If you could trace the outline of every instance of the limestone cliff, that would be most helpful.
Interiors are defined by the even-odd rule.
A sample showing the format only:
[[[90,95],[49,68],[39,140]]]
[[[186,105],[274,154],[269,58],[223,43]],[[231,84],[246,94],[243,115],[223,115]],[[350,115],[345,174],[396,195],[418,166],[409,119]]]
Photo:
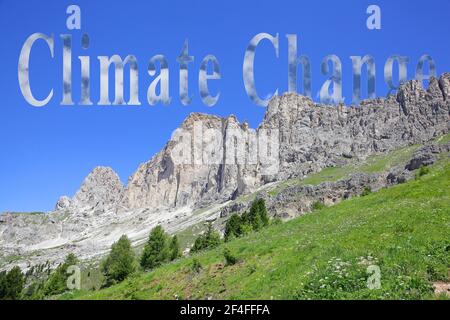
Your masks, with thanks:
[[[130,178],[127,186],[123,192],[117,183],[112,184],[114,192],[87,192],[82,188],[75,198],[78,202],[93,205],[111,204],[120,202],[122,206],[132,209],[147,207],[158,208],[170,208],[188,206],[195,206],[224,201],[252,191],[269,181],[278,181],[294,177],[300,177],[327,167],[344,164],[348,159],[357,158],[363,159],[371,154],[386,152],[411,144],[425,142],[436,136],[447,133],[449,129],[450,74],[446,73],[439,79],[431,78],[428,90],[422,89],[418,82],[413,80],[401,86],[396,96],[363,101],[359,106],[328,106],[315,103],[309,98],[291,93],[276,97],[269,104],[264,119],[256,131],[249,128],[246,123],[240,124],[234,116],[226,118],[196,113],[191,114],[179,128],[189,133],[191,147],[184,150],[189,153],[186,163],[176,163],[173,153],[180,140],[173,139],[149,161],[140,165],[138,169]],[[251,136],[259,134],[263,130],[278,131],[278,170],[271,174],[264,174],[260,168],[264,165],[259,159],[255,162],[243,161],[239,162],[229,158],[239,156],[239,146],[235,146],[230,136],[242,135],[244,147],[248,149],[252,142]],[[222,135],[213,142],[222,145],[219,163],[206,163],[197,159],[194,153],[195,145],[200,143],[199,150],[208,149],[208,139],[197,142],[196,135],[203,134],[210,128],[218,130]],[[200,131],[194,128],[201,123]],[[245,151],[240,156],[249,157]],[[94,195],[89,201],[86,197]]]
[[[59,199],[53,212],[45,214],[5,214],[0,216],[0,268],[8,268],[9,257],[20,257],[21,268],[48,260],[58,262],[70,251],[82,258],[91,258],[102,254],[123,234],[127,234],[134,244],[143,243],[154,225],[160,224],[170,232],[180,231],[212,217],[245,209],[245,204],[230,201],[286,179],[304,176],[330,166],[338,166],[364,159],[370,155],[384,153],[412,144],[421,144],[449,132],[450,92],[450,73],[445,73],[438,79],[432,78],[426,91],[414,80],[402,85],[395,96],[364,101],[358,106],[328,106],[315,103],[309,98],[290,93],[272,99],[258,128],[252,129],[232,116],[226,118],[196,113],[189,115],[164,148],[149,161],[141,164],[124,187],[112,168],[97,167],[86,177],[77,193],[72,198],[65,196]],[[360,190],[367,184],[388,185],[395,181],[404,180],[403,173],[388,173],[375,176],[361,176],[327,185],[328,190],[321,187],[292,187],[268,201],[271,211],[281,215],[295,216],[308,209],[309,205],[320,197],[336,201]],[[412,162],[408,170],[429,160],[427,155]],[[266,161],[268,154],[276,164]],[[297,197],[298,192],[304,192],[303,197]],[[270,135],[270,140],[259,139]]]

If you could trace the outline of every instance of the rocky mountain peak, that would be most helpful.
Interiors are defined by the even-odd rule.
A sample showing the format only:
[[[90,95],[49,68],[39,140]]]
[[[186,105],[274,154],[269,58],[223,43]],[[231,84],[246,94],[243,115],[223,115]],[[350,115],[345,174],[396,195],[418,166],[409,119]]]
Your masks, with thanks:
[[[194,112],[189,114],[181,124],[181,128],[189,130],[193,129],[194,124],[202,122],[203,125],[207,127],[212,126],[216,126],[220,124],[222,120],[220,117],[213,115],[196,112]]]
[[[439,80],[439,86],[442,92],[444,100],[450,100],[450,73],[443,73]]]
[[[59,199],[56,205],[56,210],[73,209],[83,211],[87,210],[96,211],[104,211],[115,207],[123,197],[124,187],[115,171],[109,167],[98,166],[85,178],[80,188],[72,199],[64,196]]]
[[[257,130],[250,129],[246,123],[240,124],[234,115],[225,118],[198,113],[191,113],[181,125],[182,139],[173,138],[150,160],[140,165],[124,187],[116,173],[110,167],[96,167],[86,178],[73,198],[62,196],[56,205],[56,210],[48,215],[8,215],[0,220],[0,252],[11,254],[30,252],[37,250],[49,250],[45,257],[32,254],[25,256],[44,261],[50,256],[63,258],[62,246],[78,249],[77,254],[90,258],[106,249],[123,234],[127,234],[136,241],[141,241],[156,224],[164,224],[172,230],[180,230],[202,222],[211,212],[196,209],[226,206],[228,201],[254,192],[270,182],[282,182],[290,178],[303,177],[326,168],[359,161],[371,155],[382,154],[413,144],[423,144],[450,131],[450,74],[444,74],[438,79],[430,79],[428,89],[424,91],[416,80],[402,85],[397,94],[388,97],[364,100],[359,106],[331,106],[315,103],[309,98],[289,92],[273,98],[268,107],[264,118]],[[293,186],[266,203],[273,208],[279,203],[288,203],[277,213],[293,216],[304,212],[319,198],[328,201],[344,198],[349,194],[359,194],[367,183],[381,186],[369,175],[324,186]],[[276,150],[266,145],[262,152],[279,162],[273,166],[270,161],[261,160],[259,152],[248,138],[276,132],[275,138],[269,141],[270,146],[277,145]],[[415,155],[408,165],[409,170],[433,161],[432,150]],[[224,150],[208,149],[208,141],[194,139],[199,133],[211,128],[217,129],[211,142]],[[406,181],[402,171],[391,173],[389,181]],[[205,162],[204,150],[219,155],[213,162]],[[180,163],[176,159],[180,153],[187,155],[187,161]],[[250,154],[259,156],[254,162],[247,161]],[[242,206],[243,197],[232,205]],[[258,148],[268,142],[257,140]],[[276,167],[275,171],[265,172],[268,167]],[[306,195],[298,198],[299,193]]]
[[[449,120],[450,72],[438,78],[430,78],[428,90],[424,90],[416,79],[401,85],[396,94],[388,97],[364,100],[359,106],[332,106],[315,103],[310,98],[293,93],[286,93],[275,97],[270,101],[263,120],[255,133],[277,131],[279,146],[276,156],[279,161],[278,171],[268,176],[261,173],[262,161],[250,164],[239,162],[243,158],[236,148],[240,146],[249,147],[249,128],[246,122],[241,124],[233,114],[225,118],[196,112],[189,114],[180,127],[187,135],[171,139],[162,150],[149,161],[140,165],[138,170],[130,177],[127,188],[123,187],[118,177],[111,168],[98,167],[86,178],[74,199],[62,198],[58,201],[57,208],[72,206],[79,208],[111,208],[118,205],[131,209],[140,208],[161,209],[188,206],[196,207],[213,202],[225,201],[254,190],[267,182],[303,176],[330,166],[341,165],[351,158],[364,158],[375,153],[386,152],[411,144],[427,141],[436,136],[447,133],[449,129]],[[225,150],[219,157],[219,162],[205,163],[202,151],[208,148],[207,142],[195,139],[210,128],[219,130],[219,141],[213,141]],[[186,143],[181,152],[186,156],[185,162],[175,161],[174,154],[180,154],[179,143]],[[245,139],[238,142],[235,137],[241,135]]]

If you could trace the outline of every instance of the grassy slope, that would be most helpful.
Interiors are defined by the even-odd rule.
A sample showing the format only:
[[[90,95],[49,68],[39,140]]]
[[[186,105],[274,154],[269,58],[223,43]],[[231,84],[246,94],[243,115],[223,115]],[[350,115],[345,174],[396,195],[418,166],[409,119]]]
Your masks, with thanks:
[[[272,299],[347,298],[434,298],[431,283],[438,280],[449,281],[450,255],[450,163],[445,159],[433,167],[430,173],[416,180],[362,197],[351,199],[280,225],[274,225],[260,232],[230,242],[225,245],[241,260],[234,266],[224,266],[223,245],[216,249],[185,258],[159,268],[149,273],[141,273],[113,287],[93,292],[83,291],[65,294],[61,298],[90,299],[173,299],[175,294],[182,299],[204,299],[208,297],[230,299]],[[379,265],[381,272],[381,289],[369,290],[366,285],[367,278],[366,269],[369,264]],[[198,273],[192,271],[192,262],[194,258],[198,259],[204,268]]]
[[[380,154],[369,156],[364,162],[357,161],[341,167],[328,167],[323,169],[319,172],[308,175],[305,179],[297,178],[287,180],[278,185],[269,192],[269,195],[275,196],[283,189],[289,186],[296,185],[318,185],[326,181],[337,181],[347,177],[356,172],[367,173],[374,173],[387,170],[406,161],[411,158],[412,155],[421,145],[413,145],[405,147],[390,152],[386,154]]]

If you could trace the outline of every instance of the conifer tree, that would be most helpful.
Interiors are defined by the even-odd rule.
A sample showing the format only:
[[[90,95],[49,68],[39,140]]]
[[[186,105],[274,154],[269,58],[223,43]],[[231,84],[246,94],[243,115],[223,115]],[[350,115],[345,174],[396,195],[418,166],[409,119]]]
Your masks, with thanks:
[[[269,225],[269,218],[266,207],[264,199],[261,198],[257,200],[258,211],[263,225],[265,227]]]
[[[170,259],[171,261],[176,259],[180,257],[181,256],[180,247],[178,240],[178,236],[174,235],[171,240],[169,250],[170,248]]]
[[[111,250],[109,254],[102,264],[102,270],[105,277],[105,285],[108,286],[118,282],[122,281],[135,271],[135,256],[133,251],[131,247],[131,243],[127,236],[123,235],[119,240],[112,245]]]
[[[225,241],[228,241],[234,237],[238,237],[241,236],[241,224],[243,223],[242,218],[237,214],[235,213],[231,215],[231,216],[227,221],[225,226],[224,237]]]
[[[248,211],[247,219],[249,223],[250,223],[254,231],[257,231],[261,229],[263,225],[263,222],[261,218],[260,211],[260,207],[259,203],[256,199],[252,204],[249,213]]]
[[[201,235],[196,239],[194,244],[192,248],[191,247],[191,252],[197,252],[201,250],[213,248],[219,245],[221,241],[220,236],[218,232],[214,230],[212,223],[209,223],[206,232],[202,235]]]
[[[170,256],[170,252],[168,244],[168,237],[162,227],[159,225],[152,229],[147,242],[145,245],[144,250],[142,254],[140,262],[141,266],[145,269],[151,269],[159,266],[163,263],[169,260]]]
[[[63,263],[60,264],[50,275],[44,285],[44,295],[51,295],[58,294],[62,293],[67,290],[67,280],[70,275],[67,273],[68,267],[78,264],[78,260],[74,254],[70,252],[66,257]]]
[[[2,291],[4,291],[4,295],[2,299],[9,300],[17,300],[21,298],[21,293],[24,287],[25,279],[23,274],[20,268],[16,266],[9,271],[6,275],[3,281],[5,286]]]

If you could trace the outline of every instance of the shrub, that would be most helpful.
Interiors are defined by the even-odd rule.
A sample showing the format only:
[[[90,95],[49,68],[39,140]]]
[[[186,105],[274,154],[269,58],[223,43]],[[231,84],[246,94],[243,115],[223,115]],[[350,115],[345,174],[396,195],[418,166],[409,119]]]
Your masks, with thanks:
[[[263,225],[265,227],[269,225],[269,217],[267,211],[267,210],[264,199],[260,198],[261,199],[256,200],[256,206],[261,220]]]
[[[253,233],[253,228],[251,224],[247,223],[243,223],[242,225],[241,223],[240,230],[240,234],[243,236],[250,234],[252,231]]]
[[[429,173],[429,171],[430,171],[428,167],[422,165],[419,169],[417,173],[416,174],[416,179],[417,179]]]
[[[225,248],[223,254],[225,258],[226,265],[233,265],[237,262],[237,258],[232,254],[229,248]]]
[[[23,292],[23,299],[28,300],[42,300],[45,298],[44,293],[44,280],[36,280],[32,282],[31,283],[31,284],[27,286]]]
[[[218,246],[221,242],[219,232],[215,231],[212,225],[213,224],[209,222],[207,230],[205,234],[201,235],[196,239],[192,248],[191,247],[191,252],[195,253],[196,252],[206,249],[210,249]]]
[[[275,218],[271,219],[270,224],[273,225],[278,225],[283,223],[282,219],[279,217],[273,217]]]
[[[265,204],[264,199],[256,199],[252,204],[249,212],[244,212],[241,217],[237,214],[233,214],[226,223],[224,235],[225,241],[229,241],[232,237],[237,237],[248,234],[252,231],[257,231],[264,227],[269,226],[269,218]]]
[[[244,223],[249,223],[254,231],[258,231],[259,230],[263,227],[268,225],[269,220],[266,208],[264,199],[258,199],[254,201],[253,202],[249,211],[248,213],[244,213],[242,219]]]
[[[201,271],[202,267],[202,266],[200,262],[197,258],[194,258],[192,262],[192,266],[191,267],[192,271],[196,272],[197,273]]]
[[[362,191],[361,196],[366,196],[372,193],[372,191],[370,187],[366,186],[363,190],[363,193]]]
[[[159,225],[152,229],[149,238],[144,248],[140,261],[141,266],[145,269],[151,269],[159,266],[170,259],[170,251],[168,243],[168,236],[165,232],[162,227]]]
[[[312,209],[313,211],[318,210],[320,210],[326,207],[325,204],[321,203],[323,202],[317,201],[312,204]]]
[[[108,286],[118,282],[122,281],[135,271],[135,258],[134,253],[132,250],[130,241],[126,235],[123,235],[119,240],[112,245],[111,251],[107,257],[102,264],[102,271],[105,277],[105,285]]]
[[[205,244],[205,240],[203,235],[199,235],[194,242],[193,246],[191,248],[190,252],[193,253],[200,251],[205,248],[206,248]]]
[[[7,289],[6,283],[6,279],[7,273],[6,271],[2,271],[1,273],[0,271],[0,300],[4,299],[4,298],[6,295],[6,287]]]
[[[181,252],[180,247],[177,236],[175,234],[172,238],[172,239],[169,246],[170,256],[170,260],[172,261],[180,257],[181,256]]]

